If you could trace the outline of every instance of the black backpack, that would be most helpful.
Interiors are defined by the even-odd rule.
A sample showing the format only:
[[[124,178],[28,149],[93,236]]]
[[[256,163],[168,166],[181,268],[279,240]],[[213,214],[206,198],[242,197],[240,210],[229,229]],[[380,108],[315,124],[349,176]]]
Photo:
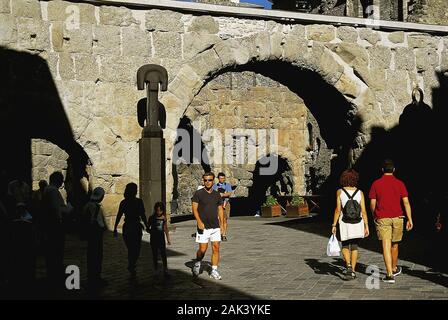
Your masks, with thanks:
[[[361,207],[359,203],[355,200],[353,199],[359,189],[356,189],[352,196],[350,196],[348,192],[343,188],[342,189],[345,193],[349,199],[346,203],[342,210],[343,215],[342,217],[342,221],[349,224],[355,224],[360,222],[362,218],[361,215]]]

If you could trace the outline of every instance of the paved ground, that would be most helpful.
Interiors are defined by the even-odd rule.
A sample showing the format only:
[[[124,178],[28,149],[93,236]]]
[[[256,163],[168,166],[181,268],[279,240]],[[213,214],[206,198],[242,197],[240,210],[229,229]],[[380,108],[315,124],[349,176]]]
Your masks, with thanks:
[[[172,234],[173,245],[169,247],[168,262],[172,277],[168,280],[154,277],[151,266],[151,252],[146,234],[138,267],[138,278],[136,282],[130,281],[126,268],[127,254],[122,238],[113,238],[111,233],[106,234],[103,274],[110,284],[94,296],[89,296],[85,290],[66,291],[57,295],[58,298],[73,299],[97,298],[102,299],[448,299],[448,274],[431,269],[432,261],[428,257],[431,246],[427,245],[428,241],[412,233],[407,236],[402,247],[400,264],[403,265],[404,273],[397,278],[396,284],[387,284],[379,282],[379,289],[366,289],[366,268],[370,265],[379,266],[383,271],[383,261],[379,251],[379,244],[374,234],[361,245],[357,279],[352,281],[341,280],[342,262],[341,258],[330,258],[325,256],[329,227],[311,219],[300,220],[281,217],[275,218],[233,217],[230,223],[229,241],[222,244],[220,269],[223,279],[219,281],[211,280],[205,270],[196,281],[191,278],[191,259],[195,256],[196,246],[191,235],[195,230],[194,221],[186,221],[175,224],[176,230]],[[83,280],[85,276],[85,244],[70,236],[66,250],[66,263],[80,266]],[[41,279],[38,298],[46,297],[46,289]],[[42,277],[44,273],[43,264],[39,261],[38,277]],[[210,251],[205,258],[206,263],[210,261]],[[375,279],[369,282],[375,284]]]

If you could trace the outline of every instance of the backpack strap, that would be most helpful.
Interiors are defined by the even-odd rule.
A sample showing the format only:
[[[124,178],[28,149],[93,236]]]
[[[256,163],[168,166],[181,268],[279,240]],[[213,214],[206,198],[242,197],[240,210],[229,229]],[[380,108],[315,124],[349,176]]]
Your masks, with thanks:
[[[352,199],[353,196],[350,196],[350,195],[345,188],[342,188],[343,192],[346,194],[349,199]]]
[[[349,194],[345,188],[342,188],[342,189],[347,196],[350,200],[353,200],[354,197],[359,190],[358,187],[352,195]]]

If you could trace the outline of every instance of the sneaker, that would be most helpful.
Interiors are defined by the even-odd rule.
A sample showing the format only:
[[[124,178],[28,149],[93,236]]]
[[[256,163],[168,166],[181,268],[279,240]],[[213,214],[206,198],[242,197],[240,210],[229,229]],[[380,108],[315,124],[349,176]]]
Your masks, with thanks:
[[[396,267],[396,271],[391,274],[394,276],[394,277],[402,273],[402,267],[398,266]]]
[[[222,235],[222,241],[227,241],[227,237],[224,235]]]
[[[192,272],[194,277],[198,277],[200,273],[201,262],[199,261],[197,261],[194,265],[193,270],[192,268]]]
[[[389,276],[388,275],[386,276],[382,279],[383,282],[388,283],[395,283],[395,279],[393,275]]]
[[[345,280],[349,280],[353,279],[352,275],[352,271],[351,266],[347,266],[343,271],[342,273],[345,279]]]
[[[217,269],[213,269],[210,274],[210,278],[212,278],[216,280],[221,280],[222,278],[219,273]]]
[[[350,275],[352,279],[356,279],[356,273],[352,270],[350,274]]]

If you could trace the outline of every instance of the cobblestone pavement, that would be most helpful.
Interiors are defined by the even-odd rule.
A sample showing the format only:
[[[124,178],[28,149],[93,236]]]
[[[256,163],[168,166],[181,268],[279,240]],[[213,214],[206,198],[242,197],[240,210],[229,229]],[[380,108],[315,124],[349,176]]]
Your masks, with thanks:
[[[365,270],[370,265],[378,265],[383,276],[384,264],[379,251],[380,247],[375,234],[362,241],[357,269],[357,279],[350,281],[342,280],[342,259],[325,256],[329,227],[311,219],[233,217],[230,222],[229,241],[222,243],[220,269],[222,280],[218,281],[210,279],[205,269],[198,279],[193,280],[190,267],[197,247],[191,235],[196,230],[194,221],[186,221],[173,224],[176,228],[172,235],[172,245],[168,247],[168,262],[171,278],[167,280],[154,276],[151,265],[151,257],[148,235],[145,234],[142,252],[137,269],[138,273],[136,282],[130,280],[127,270],[127,252],[121,237],[115,239],[110,232],[105,235],[105,244],[103,276],[110,283],[102,290],[90,296],[84,289],[61,292],[57,297],[65,299],[83,299],[87,298],[112,299],[324,299],[448,299],[448,274],[431,269],[428,256],[429,242],[412,233],[406,236],[400,252],[400,263],[403,267],[403,274],[398,276],[394,285],[372,280],[367,283],[380,284],[378,289],[366,289],[366,281],[370,275]],[[81,269],[81,278],[85,281],[85,243],[77,241],[74,237],[67,237],[65,263],[78,265]],[[44,269],[41,260],[38,265],[38,278],[43,277]],[[43,299],[46,295],[45,286],[41,282],[39,297]],[[211,247],[203,260],[209,263],[211,256]]]

